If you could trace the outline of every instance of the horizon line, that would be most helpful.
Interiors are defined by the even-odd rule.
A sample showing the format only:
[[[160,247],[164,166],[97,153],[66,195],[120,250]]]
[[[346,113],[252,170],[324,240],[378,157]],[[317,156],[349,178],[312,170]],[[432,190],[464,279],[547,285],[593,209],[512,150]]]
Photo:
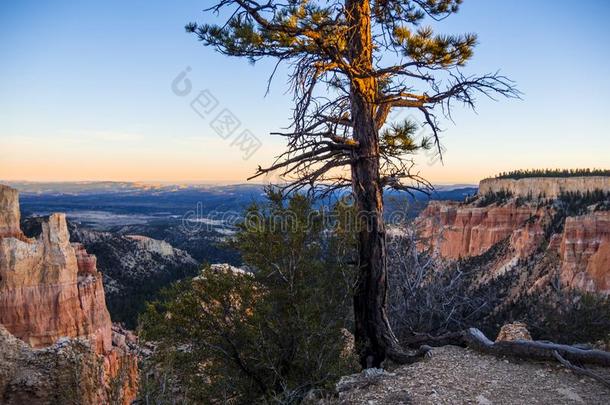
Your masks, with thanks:
[[[228,186],[233,185],[268,185],[279,184],[281,183],[238,181],[216,181],[194,180],[177,180],[173,181],[151,180],[26,180],[22,179],[14,180],[0,179],[0,184],[15,183],[40,184],[48,183],[53,184],[67,183],[74,184],[85,184],[106,183],[123,184],[160,185],[224,185]],[[449,181],[435,182],[431,183],[434,185],[445,186],[451,186],[455,185],[464,186],[477,186],[482,179],[476,182],[464,182],[457,181],[453,182]]]

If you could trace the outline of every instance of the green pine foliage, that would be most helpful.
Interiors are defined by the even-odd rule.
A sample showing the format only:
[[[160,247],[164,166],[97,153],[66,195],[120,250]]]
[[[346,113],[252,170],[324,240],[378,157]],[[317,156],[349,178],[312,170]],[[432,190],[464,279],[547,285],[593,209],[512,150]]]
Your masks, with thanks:
[[[202,275],[192,280],[179,283],[167,292],[165,300],[150,304],[142,319],[142,337],[157,343],[157,350],[149,363],[155,377],[143,384],[143,396],[159,399],[167,392],[187,403],[222,403],[245,404],[266,402],[297,403],[309,392],[331,392],[339,377],[353,372],[355,365],[351,356],[344,353],[346,342],[345,331],[351,327],[351,303],[352,267],[346,263],[353,251],[353,235],[349,223],[352,219],[349,207],[337,207],[332,233],[325,232],[328,228],[321,212],[314,209],[310,199],[298,195],[287,200],[277,193],[269,192],[268,204],[250,207],[233,244],[240,252],[251,273],[204,269]]]
[[[582,169],[538,169],[518,170],[506,172],[502,172],[495,177],[501,179],[517,179],[539,177],[579,177],[602,176],[610,176],[610,170],[602,169],[593,169],[586,168]]]
[[[489,191],[485,194],[476,200],[478,207],[485,207],[495,203],[500,204],[504,203],[511,199],[513,196],[512,192],[503,189],[496,192]]]
[[[559,210],[570,216],[582,215],[592,211],[605,211],[610,210],[610,193],[599,189],[589,190],[583,192],[563,192],[558,196],[556,205]]]

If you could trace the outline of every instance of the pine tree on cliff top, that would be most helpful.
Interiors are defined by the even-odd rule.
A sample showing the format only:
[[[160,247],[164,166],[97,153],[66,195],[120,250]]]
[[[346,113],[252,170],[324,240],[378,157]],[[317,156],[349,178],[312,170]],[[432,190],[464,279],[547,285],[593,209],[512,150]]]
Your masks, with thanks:
[[[265,58],[287,63],[291,71],[291,89],[295,102],[291,128],[279,134],[287,138],[287,149],[271,166],[258,169],[255,177],[278,171],[286,181],[286,192],[317,185],[328,191],[350,187],[363,224],[358,228],[359,250],[359,275],[354,296],[355,332],[357,350],[363,367],[378,367],[386,357],[403,364],[415,358],[402,351],[390,327],[386,313],[387,280],[385,234],[383,218],[383,189],[388,188],[407,191],[430,187],[429,183],[413,172],[412,154],[433,144],[440,155],[439,116],[447,115],[455,101],[474,108],[476,94],[513,97],[518,94],[509,80],[498,74],[467,76],[459,70],[472,57],[476,39],[475,34],[455,35],[440,35],[422,24],[429,19],[439,21],[458,11],[461,0],[346,0],[324,1],[296,0],[216,0],[216,4],[206,10],[208,17],[224,15],[220,24],[188,24],[186,28],[207,46],[211,46],[222,54],[247,58],[253,62]],[[409,109],[420,116],[430,131],[432,142],[414,140],[415,124],[410,121],[387,123],[393,109]]]

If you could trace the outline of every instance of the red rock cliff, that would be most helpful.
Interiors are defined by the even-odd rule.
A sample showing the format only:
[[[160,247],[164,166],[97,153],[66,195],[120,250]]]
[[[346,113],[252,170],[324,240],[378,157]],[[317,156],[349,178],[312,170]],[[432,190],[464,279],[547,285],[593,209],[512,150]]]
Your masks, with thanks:
[[[537,216],[537,209],[530,207],[518,207],[514,204],[498,206],[479,207],[452,202],[431,201],[428,206],[420,215],[418,219],[418,226],[422,241],[421,248],[430,247],[436,250],[443,258],[454,259],[480,255],[497,243],[510,236],[516,230],[524,227],[527,221]]]
[[[518,259],[525,258],[542,248],[557,255],[559,259],[559,274],[564,287],[599,293],[610,294],[610,211],[598,211],[579,216],[566,217],[562,232],[550,236],[545,234],[554,214],[554,209],[551,204],[540,204],[536,201],[519,206],[514,199],[503,203],[496,203],[479,208],[475,202],[471,203],[442,202],[434,201],[421,213],[417,220],[420,238],[418,246],[420,250],[430,249],[443,259],[452,260],[481,255],[502,240],[508,240],[508,253],[493,266],[494,275],[515,267]],[[548,243],[543,245],[544,238],[548,238]]]
[[[17,190],[11,188],[4,185],[0,185],[0,238],[7,237],[12,237],[20,239],[25,239],[20,228],[20,215]]]
[[[126,348],[113,345],[112,323],[106,306],[101,274],[97,271],[95,257],[87,254],[82,245],[70,243],[64,214],[54,214],[42,223],[42,233],[35,239],[24,238],[19,226],[19,209],[17,191],[0,185],[0,323],[9,332],[35,349],[49,347],[62,338],[74,339],[81,338],[89,342],[94,355],[99,356],[104,366],[102,384],[109,384],[117,375],[118,370],[127,371],[122,397],[125,404],[130,403],[136,395],[137,366],[135,357],[127,353]],[[97,399],[102,403],[106,400],[102,388]]]
[[[602,211],[576,217],[568,217],[565,223],[560,248],[562,283],[586,291],[596,291],[610,294],[610,211]]]

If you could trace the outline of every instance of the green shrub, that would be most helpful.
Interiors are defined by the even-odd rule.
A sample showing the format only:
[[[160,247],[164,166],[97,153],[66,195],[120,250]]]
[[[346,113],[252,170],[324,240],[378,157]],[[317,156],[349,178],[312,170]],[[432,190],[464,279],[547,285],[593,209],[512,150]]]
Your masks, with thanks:
[[[165,294],[167,299],[150,304],[142,320],[142,338],[156,342],[157,350],[150,362],[154,382],[146,385],[147,395],[159,398],[164,392],[173,391],[173,397],[196,403],[229,403],[242,404],[266,402],[298,403],[311,389],[323,394],[331,392],[338,378],[353,371],[352,358],[345,355],[345,329],[350,328],[352,269],[345,262],[339,246],[348,247],[343,252],[350,253],[349,242],[340,215],[332,236],[326,236],[323,218],[306,197],[296,196],[287,201],[279,194],[270,192],[267,206],[251,206],[234,242],[252,273],[207,269],[195,279],[177,284]]]

